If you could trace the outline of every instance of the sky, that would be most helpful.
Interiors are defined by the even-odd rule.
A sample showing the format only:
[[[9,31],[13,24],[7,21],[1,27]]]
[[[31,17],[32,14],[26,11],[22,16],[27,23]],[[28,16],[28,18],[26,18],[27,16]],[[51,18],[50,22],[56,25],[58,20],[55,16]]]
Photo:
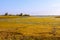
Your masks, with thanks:
[[[60,0],[0,0],[0,14],[5,14],[7,12],[10,14],[20,14],[21,13],[33,15],[60,15]]]

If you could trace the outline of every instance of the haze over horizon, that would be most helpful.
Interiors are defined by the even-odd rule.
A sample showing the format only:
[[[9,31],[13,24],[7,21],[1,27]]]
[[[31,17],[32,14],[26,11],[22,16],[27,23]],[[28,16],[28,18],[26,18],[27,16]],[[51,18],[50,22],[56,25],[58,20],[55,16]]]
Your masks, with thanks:
[[[5,14],[7,12],[10,14],[17,14],[21,13],[33,15],[60,15],[60,0],[0,0],[0,15],[3,14]]]

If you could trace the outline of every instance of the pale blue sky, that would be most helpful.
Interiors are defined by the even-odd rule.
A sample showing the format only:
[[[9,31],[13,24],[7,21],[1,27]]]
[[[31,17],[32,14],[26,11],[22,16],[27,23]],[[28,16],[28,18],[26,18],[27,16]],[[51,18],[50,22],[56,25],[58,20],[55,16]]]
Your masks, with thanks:
[[[60,0],[0,0],[0,14],[5,14],[3,13],[8,12],[10,14],[17,14],[23,12],[21,13],[26,13],[32,15],[60,15]]]

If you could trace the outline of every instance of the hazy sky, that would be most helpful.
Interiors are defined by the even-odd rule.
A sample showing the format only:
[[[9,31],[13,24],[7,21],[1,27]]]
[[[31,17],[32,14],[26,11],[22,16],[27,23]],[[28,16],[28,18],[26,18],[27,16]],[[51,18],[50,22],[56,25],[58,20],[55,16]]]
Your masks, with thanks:
[[[22,13],[20,12],[29,14],[34,15],[60,15],[60,0],[0,0],[0,14],[5,14],[3,13],[8,12],[9,14],[13,14]]]

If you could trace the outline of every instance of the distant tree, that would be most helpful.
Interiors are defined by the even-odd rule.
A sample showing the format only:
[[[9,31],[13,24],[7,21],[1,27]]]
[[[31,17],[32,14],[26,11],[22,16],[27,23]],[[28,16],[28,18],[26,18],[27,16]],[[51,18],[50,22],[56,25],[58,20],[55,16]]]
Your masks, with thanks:
[[[21,12],[19,16],[23,16],[23,12],[22,14]]]
[[[9,15],[7,14],[9,13],[5,13],[5,16]]]
[[[22,16],[29,16],[31,15],[25,14]]]

